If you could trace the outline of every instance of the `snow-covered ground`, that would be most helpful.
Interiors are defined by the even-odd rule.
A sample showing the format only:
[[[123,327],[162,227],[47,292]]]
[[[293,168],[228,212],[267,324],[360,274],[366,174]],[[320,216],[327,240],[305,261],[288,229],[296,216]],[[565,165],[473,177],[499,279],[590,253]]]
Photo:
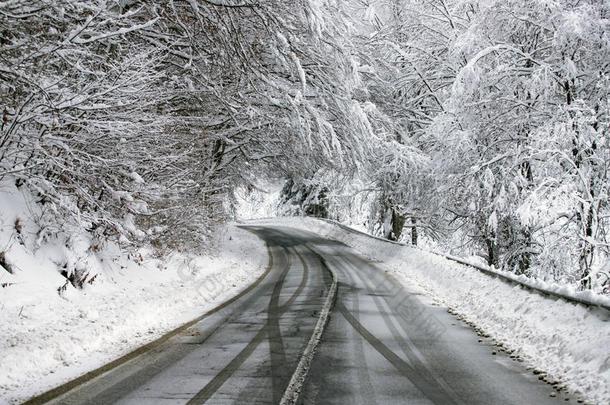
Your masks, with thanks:
[[[110,243],[98,251],[90,249],[91,243],[84,234],[73,234],[69,238],[51,237],[42,241],[34,239],[37,231],[32,217],[38,215],[28,196],[13,188],[4,188],[0,194],[0,250],[3,264],[11,269],[0,268],[0,395],[0,403],[17,403],[102,365],[130,351],[195,318],[241,291],[263,272],[268,259],[264,243],[253,234],[229,224],[218,232],[219,238],[211,254],[192,256],[176,253],[162,259],[155,257],[151,250],[143,249],[127,256]],[[62,269],[85,270],[91,273],[82,289],[76,288],[60,274]]]
[[[160,336],[164,333],[194,318],[235,295],[256,279],[263,271],[267,263],[266,250],[263,243],[253,234],[233,226],[228,226],[219,245],[222,255],[188,258],[178,255],[165,262],[145,258],[141,266],[124,258],[125,269],[101,274],[93,285],[77,290],[70,286],[67,292],[60,296],[56,288],[63,284],[62,276],[51,274],[38,280],[32,275],[17,278],[14,285],[0,290],[0,398],[0,402],[17,402],[66,381],[122,355]],[[45,271],[32,271],[38,276]]]
[[[559,299],[552,299],[515,285],[510,284],[435,254],[370,237],[366,235],[348,231],[334,224],[310,218],[257,219],[257,223],[277,224],[312,231],[347,244],[368,257],[383,261],[383,266],[399,280],[411,288],[418,287],[482,330],[524,360],[526,365],[546,372],[551,380],[563,382],[571,392],[591,403],[610,404],[610,316],[607,311],[589,308]]]

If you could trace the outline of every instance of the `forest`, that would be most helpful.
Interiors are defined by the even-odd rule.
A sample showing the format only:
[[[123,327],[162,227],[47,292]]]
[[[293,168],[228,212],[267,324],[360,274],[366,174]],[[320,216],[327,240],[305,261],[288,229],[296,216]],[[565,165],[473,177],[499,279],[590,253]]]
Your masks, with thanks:
[[[371,234],[467,256],[479,256],[489,265],[523,275],[600,293],[610,293],[610,209],[608,205],[610,156],[610,4],[603,0],[74,0],[7,0],[0,2],[0,181],[32,193],[41,209],[37,219],[37,243],[82,229],[92,236],[92,252],[113,241],[126,250],[148,243],[160,251],[197,249],[209,242],[217,225],[234,219],[235,190],[256,191],[258,178],[279,178],[286,182],[282,196],[286,213],[327,217],[346,222],[360,217]]]

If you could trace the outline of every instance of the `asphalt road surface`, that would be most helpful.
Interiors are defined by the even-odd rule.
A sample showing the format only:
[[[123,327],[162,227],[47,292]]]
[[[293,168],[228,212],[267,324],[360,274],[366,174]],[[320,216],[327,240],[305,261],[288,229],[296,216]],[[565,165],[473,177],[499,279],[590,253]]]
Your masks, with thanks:
[[[281,227],[253,226],[247,228],[266,241],[273,261],[269,272],[257,285],[238,299],[165,342],[51,401],[58,404],[278,404],[313,330],[332,280],[329,268],[337,275],[339,285],[336,302],[300,397],[302,404],[565,404],[565,397],[524,369],[520,363],[495,350],[485,338],[481,343],[476,334],[429,298],[404,288],[373,263],[342,244],[324,239],[312,233]]]

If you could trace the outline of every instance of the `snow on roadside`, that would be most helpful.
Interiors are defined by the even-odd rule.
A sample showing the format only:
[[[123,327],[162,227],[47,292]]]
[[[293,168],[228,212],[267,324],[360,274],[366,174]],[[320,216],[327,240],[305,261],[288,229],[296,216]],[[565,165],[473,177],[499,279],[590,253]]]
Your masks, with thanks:
[[[610,316],[607,311],[595,309],[538,294],[517,285],[513,285],[437,255],[410,247],[391,243],[347,230],[330,223],[310,218],[278,218],[255,221],[261,223],[289,226],[318,233],[323,236],[346,243],[364,255],[382,262],[396,278],[407,285],[417,285],[490,335],[509,349],[515,350],[527,365],[545,371],[551,379],[564,382],[569,390],[591,403],[610,404]]]
[[[217,247],[218,255],[189,257],[177,254],[162,262],[143,251],[142,256],[136,260],[125,257],[106,258],[106,263],[113,262],[100,272],[94,283],[79,291],[69,284],[61,296],[56,289],[66,282],[58,272],[51,257],[40,250],[33,256],[21,249],[11,251],[16,271],[0,281],[12,283],[0,291],[0,403],[15,403],[67,381],[104,364],[160,336],[166,332],[200,315],[243,290],[263,272],[268,260],[264,242],[248,231],[230,225],[221,231]],[[96,258],[103,263],[104,257],[103,252]]]

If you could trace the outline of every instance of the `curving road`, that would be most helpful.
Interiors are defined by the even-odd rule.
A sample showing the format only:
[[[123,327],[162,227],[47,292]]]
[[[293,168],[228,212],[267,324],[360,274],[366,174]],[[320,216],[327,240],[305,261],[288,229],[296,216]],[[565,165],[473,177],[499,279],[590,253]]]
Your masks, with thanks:
[[[30,403],[85,404],[238,404],[279,403],[313,330],[331,283],[331,270],[336,274],[339,284],[336,303],[301,394],[300,402],[306,404],[563,404],[566,398],[538,380],[517,362],[500,353],[493,355],[489,342],[479,342],[476,334],[427,298],[402,287],[373,263],[358,255],[342,244],[321,238],[315,234],[282,227],[264,226],[248,226],[250,230],[266,241],[270,254],[270,266],[265,276],[254,286],[228,305],[223,306],[187,329],[124,363],[53,399],[43,396]]]

